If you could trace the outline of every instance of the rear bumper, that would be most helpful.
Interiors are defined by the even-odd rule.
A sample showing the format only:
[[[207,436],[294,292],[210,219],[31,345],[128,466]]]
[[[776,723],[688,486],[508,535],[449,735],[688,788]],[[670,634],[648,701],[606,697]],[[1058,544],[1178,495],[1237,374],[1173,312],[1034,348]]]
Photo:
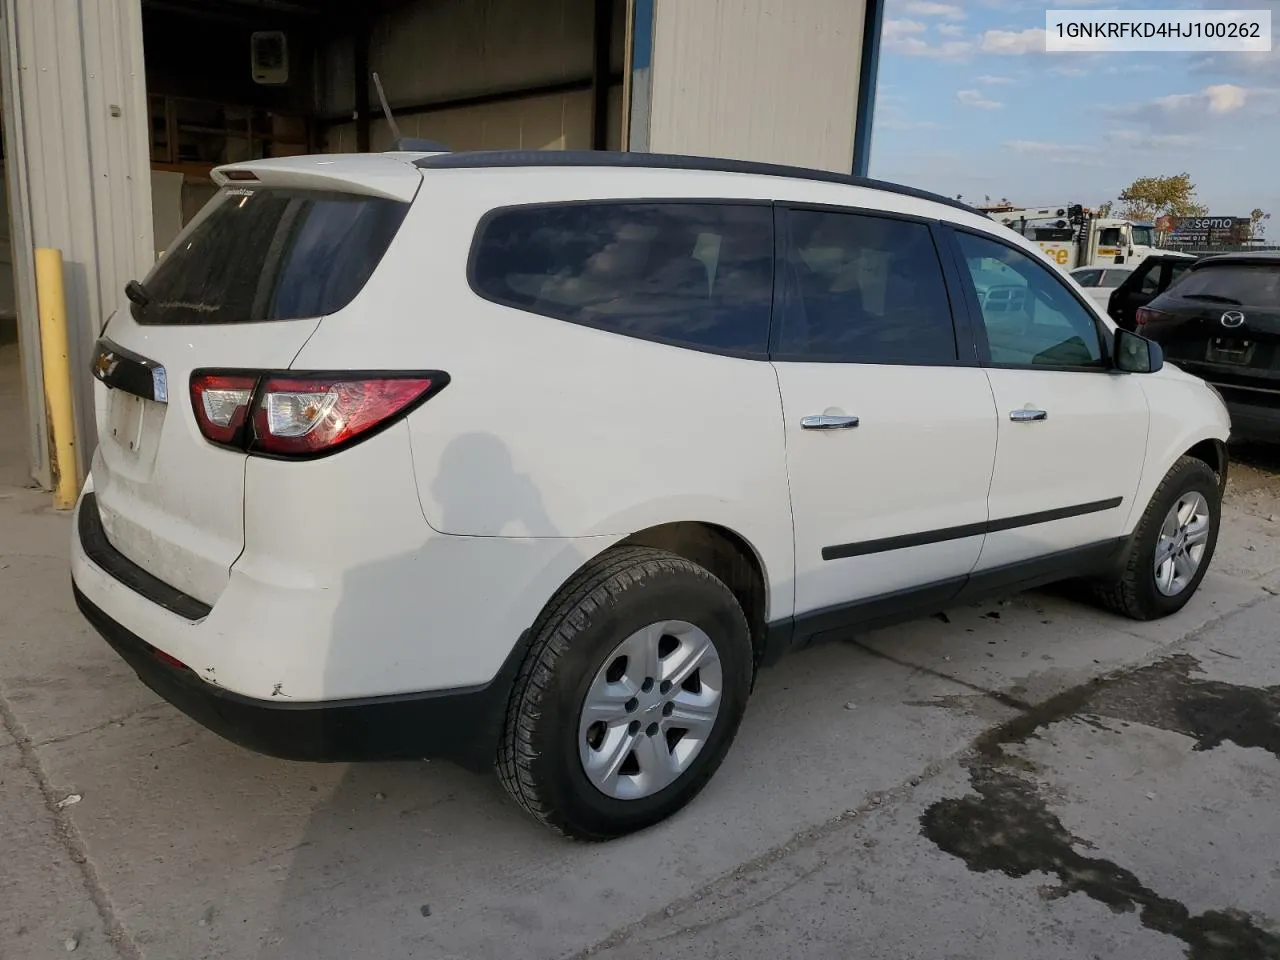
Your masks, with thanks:
[[[307,761],[350,761],[435,758],[452,760],[469,769],[483,772],[492,766],[510,689],[524,648],[522,641],[494,680],[483,687],[347,701],[313,702],[266,701],[238,695],[199,678],[194,671],[139,638],[96,606],[73,584],[76,603],[82,614],[150,689],[194,720],[228,740],[251,750],[284,759]]]

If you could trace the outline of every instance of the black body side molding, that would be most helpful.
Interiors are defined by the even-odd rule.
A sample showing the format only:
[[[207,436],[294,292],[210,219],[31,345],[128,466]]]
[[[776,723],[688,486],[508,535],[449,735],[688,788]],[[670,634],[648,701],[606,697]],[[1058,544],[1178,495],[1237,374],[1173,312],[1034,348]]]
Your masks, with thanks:
[[[1105,575],[1122,565],[1131,539],[1125,537],[1105,541],[892,593],[885,594],[776,621],[767,625],[761,665],[772,665],[786,653],[823,640],[838,640],[859,632],[921,618],[957,604],[971,603],[1003,593],[1019,592],[1063,580]]]
[[[1122,496],[1107,499],[1011,517],[873,540],[824,547],[821,555],[825,561],[866,555],[982,535],[1114,509],[1123,503]]]

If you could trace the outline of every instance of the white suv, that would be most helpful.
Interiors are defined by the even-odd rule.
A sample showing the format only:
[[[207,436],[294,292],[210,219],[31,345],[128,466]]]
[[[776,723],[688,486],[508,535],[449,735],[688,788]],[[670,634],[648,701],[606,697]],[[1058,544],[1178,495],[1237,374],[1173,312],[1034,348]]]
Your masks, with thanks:
[[[760,666],[810,641],[998,592],[1080,577],[1121,614],[1148,619],[1177,611],[1197,588],[1215,548],[1230,421],[1211,387],[1162,363],[1159,347],[1113,326],[1028,242],[964,206],[915,190],[812,171],[681,157],[543,152],[459,154],[400,153],[263,160],[219,169],[220,191],[110,320],[93,361],[100,444],[78,510],[71,566],[82,612],[157,693],[232,741],[285,758],[332,760],[441,757],[497,773],[527,811],[569,835],[607,839],[657,822],[689,802],[723,762]]]

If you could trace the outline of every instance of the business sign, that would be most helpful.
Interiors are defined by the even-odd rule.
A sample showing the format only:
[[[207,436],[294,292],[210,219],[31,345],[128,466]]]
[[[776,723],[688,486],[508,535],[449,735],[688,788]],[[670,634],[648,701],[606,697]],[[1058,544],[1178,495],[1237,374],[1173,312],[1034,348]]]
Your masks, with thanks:
[[[1217,243],[1232,244],[1245,242],[1249,237],[1251,221],[1248,217],[1171,217],[1170,241],[1193,243]]]

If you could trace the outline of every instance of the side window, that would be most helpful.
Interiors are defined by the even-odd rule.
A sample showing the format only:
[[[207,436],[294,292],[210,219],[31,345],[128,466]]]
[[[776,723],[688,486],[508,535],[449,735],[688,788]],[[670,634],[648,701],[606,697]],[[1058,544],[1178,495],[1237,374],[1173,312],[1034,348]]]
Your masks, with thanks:
[[[1143,295],[1149,295],[1153,296],[1158,292],[1161,272],[1161,267],[1155,267],[1148,270],[1141,279],[1139,287],[1139,293]]]
[[[756,356],[767,356],[773,280],[773,214],[770,206],[709,203],[601,203],[514,207],[498,211],[483,223],[472,253],[471,282],[478,295],[507,306],[617,333],[718,352]]]
[[[792,209],[787,215],[789,239],[776,359],[921,364],[953,362],[957,356],[953,323],[941,267],[929,227],[922,223],[851,213]]]
[[[1103,271],[1097,270],[1086,270],[1082,271],[1076,271],[1072,275],[1077,282],[1082,286],[1088,288],[1102,285],[1102,281]]]
[[[1063,366],[1076,367],[1103,366],[1103,355],[1095,320],[1051,269],[1026,254],[992,240],[957,231],[956,235],[980,308],[992,363],[1022,366]]]
[[[1172,286],[1178,282],[1189,270],[1189,266],[1185,264],[1168,264],[1165,268],[1168,272],[1168,280],[1165,286],[1167,288]]]

